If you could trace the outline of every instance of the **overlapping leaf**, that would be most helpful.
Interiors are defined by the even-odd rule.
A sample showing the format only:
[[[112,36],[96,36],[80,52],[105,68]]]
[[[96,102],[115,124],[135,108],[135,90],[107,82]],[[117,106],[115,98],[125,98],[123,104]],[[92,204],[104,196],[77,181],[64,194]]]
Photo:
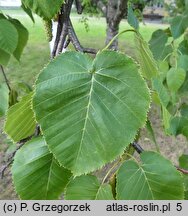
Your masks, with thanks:
[[[98,54],[94,61],[87,55],[75,52],[67,52],[59,56],[47,66],[40,75],[36,83],[36,93],[34,97],[34,108],[37,120],[40,124],[47,143],[50,149],[61,164],[69,169],[76,175],[80,175],[98,169],[106,163],[114,159],[119,155],[123,153],[124,149],[132,142],[139,128],[142,127],[146,120],[146,115],[149,107],[150,99],[148,90],[144,81],[139,74],[137,66],[131,59],[122,54],[111,51],[105,51]]]
[[[174,38],[175,39],[179,38],[184,32],[188,26],[188,16],[185,14],[181,15],[180,15],[173,18],[171,22],[171,29],[172,35]]]
[[[180,134],[184,135],[188,140],[188,106],[187,104],[183,104],[180,109],[180,112],[181,116],[176,116],[171,120],[170,125],[170,130],[171,134],[175,135],[176,136]]]
[[[188,73],[186,73],[186,75],[185,80],[183,84],[179,90],[178,93],[180,93],[180,95],[184,95],[187,96],[188,88]]]
[[[177,116],[173,118],[172,118],[170,122],[170,125],[169,132],[175,136],[179,135],[180,134],[181,134],[188,138],[188,118],[186,117],[181,116]]]
[[[186,75],[186,71],[184,69],[180,68],[172,68],[168,71],[167,76],[167,84],[169,88],[172,92],[177,92],[180,87],[181,87],[184,82]]]
[[[28,39],[29,35],[28,31],[18,20],[14,19],[10,19],[10,21],[14,26],[17,30],[18,34],[18,43],[16,48],[14,52],[13,53],[14,57],[19,61],[24,48],[26,46]]]
[[[158,68],[156,63],[154,59],[151,51],[147,43],[142,37],[139,33],[135,33],[135,40],[137,49],[138,61],[140,65],[141,69],[141,71],[144,77],[150,80],[151,79],[154,77],[157,77],[159,74]]]
[[[178,68],[181,68],[185,70],[186,71],[188,71],[188,55],[182,55],[180,56],[179,57],[177,63]]]
[[[23,3],[26,8],[29,8],[38,15],[43,18],[48,20],[53,18],[57,13],[60,9],[62,4],[63,4],[64,0],[22,0],[22,5]]]
[[[32,99],[33,93],[31,93],[26,96],[22,98],[22,100],[11,107],[10,108],[7,113],[7,116],[5,124],[4,130],[11,138],[14,142],[16,142],[28,137],[29,136],[33,134],[34,134],[36,123],[33,110],[32,109]]]
[[[62,167],[60,167],[58,163],[53,156],[49,151],[45,142],[42,137],[38,137],[33,139],[25,144],[16,154],[12,168],[13,179],[16,190],[19,195],[21,199],[38,200],[54,199],[58,199],[60,195],[61,195],[71,176],[71,172]]]
[[[17,46],[18,40],[18,34],[16,29],[13,24],[11,24],[8,20],[4,19],[0,19],[0,49],[7,53],[8,54],[12,54],[15,50]]]
[[[12,19],[11,17],[5,17],[1,12],[0,15],[0,29],[3,28],[3,30],[0,36],[0,64],[1,64],[5,66],[7,65],[9,60],[12,54],[18,60],[20,60],[21,55],[25,46],[26,46],[28,39],[28,32],[26,28],[16,19]],[[7,26],[4,28],[5,24]]]
[[[188,41],[184,39],[181,43],[180,43],[178,48],[180,52],[184,55],[188,55]]]
[[[157,93],[161,104],[165,107],[167,106],[170,100],[170,97],[166,88],[162,82],[161,79],[157,78],[153,79],[152,82],[153,88]]]
[[[127,20],[130,25],[131,26],[136,29],[140,28],[139,27],[139,22],[137,18],[134,13],[133,8],[132,10],[131,4],[128,8],[128,13]]]
[[[160,149],[156,139],[155,133],[151,122],[149,121],[151,120],[147,120],[146,124],[146,128],[148,132],[148,134],[150,138],[153,142],[155,145],[157,151],[160,152]]]
[[[31,19],[33,22],[34,24],[35,22],[31,9],[27,7],[22,3],[21,7],[25,12]]]
[[[176,200],[183,199],[184,195],[183,180],[181,175],[171,163],[171,162],[164,158],[160,154],[153,152],[145,152],[141,154],[142,165],[132,160],[125,162],[120,168],[117,175],[117,199],[134,200]]]
[[[65,199],[70,200],[114,200],[111,187],[109,184],[103,184],[101,185],[97,178],[95,176],[89,175],[82,175],[84,176],[75,177],[77,178],[71,180],[66,188]]]
[[[159,61],[158,64],[160,76],[160,80],[162,81],[162,84],[166,78],[167,73],[169,70],[169,65],[167,61]]]
[[[165,48],[165,44],[166,44],[168,40],[168,36],[167,35],[163,30],[160,29],[156,31],[152,34],[152,37],[150,41],[149,40],[150,48],[153,54],[155,59],[161,59],[161,57],[163,53]]]

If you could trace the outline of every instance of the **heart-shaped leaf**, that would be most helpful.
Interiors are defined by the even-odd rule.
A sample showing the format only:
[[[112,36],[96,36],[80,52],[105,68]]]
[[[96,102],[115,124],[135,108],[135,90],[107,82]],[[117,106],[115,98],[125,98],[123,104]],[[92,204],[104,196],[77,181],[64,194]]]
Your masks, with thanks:
[[[164,158],[160,154],[153,152],[143,152],[141,155],[142,164],[139,163],[132,160],[125,162],[120,168],[117,175],[117,199],[134,200],[178,200],[184,198],[184,192],[183,179],[181,175],[171,163],[171,162]]]
[[[75,175],[79,175],[93,171],[101,167],[108,162],[114,160],[117,156],[122,154],[125,148],[133,141],[138,129],[143,126],[146,121],[146,117],[149,106],[150,100],[148,89],[145,82],[140,75],[136,64],[129,58],[122,54],[112,51],[105,51],[98,54],[94,61],[86,54],[74,52],[67,52],[61,55],[51,62],[43,71],[40,75],[36,83],[36,91],[33,102],[37,120],[41,127],[50,150],[61,164],[72,171]]]

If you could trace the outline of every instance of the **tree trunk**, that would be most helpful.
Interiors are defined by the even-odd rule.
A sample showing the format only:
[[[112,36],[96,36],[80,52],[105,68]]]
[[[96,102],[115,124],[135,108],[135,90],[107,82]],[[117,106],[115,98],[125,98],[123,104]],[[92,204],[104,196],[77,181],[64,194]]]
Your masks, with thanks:
[[[108,44],[114,36],[118,34],[119,30],[119,25],[121,21],[124,17],[126,12],[127,6],[127,4],[128,0],[108,0],[106,14],[107,29],[106,30],[106,44]],[[110,49],[117,50],[118,48],[118,40],[115,40],[110,47]]]

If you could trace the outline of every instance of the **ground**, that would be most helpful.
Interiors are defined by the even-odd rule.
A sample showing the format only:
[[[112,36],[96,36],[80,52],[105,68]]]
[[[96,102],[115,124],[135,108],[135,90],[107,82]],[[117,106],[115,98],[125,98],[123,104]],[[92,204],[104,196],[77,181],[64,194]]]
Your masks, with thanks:
[[[29,18],[21,11],[7,11],[7,13],[21,20],[23,24],[27,27],[30,33],[30,36],[27,47],[25,49],[20,63],[13,59],[11,61],[6,70],[7,75],[11,82],[11,85],[16,87],[16,82],[25,82],[32,86],[37,75],[40,71],[48,62],[50,58],[49,46],[46,38],[41,20],[36,16],[34,25]],[[187,141],[184,137],[180,136],[176,138],[165,135],[160,119],[160,112],[159,107],[153,106],[149,115],[155,131],[157,142],[160,147],[161,153],[169,159],[176,165],[178,165],[178,158],[182,153],[186,153],[187,145]],[[86,32],[83,24],[79,22],[79,18],[77,15],[73,15],[72,20],[81,42],[83,46],[100,49],[103,48],[105,39],[105,20],[102,18],[89,18],[88,24],[89,24],[90,31]],[[14,199],[18,198],[13,188],[10,170],[8,168],[2,181],[0,179],[0,199]],[[2,131],[4,119],[0,119],[0,168],[3,164],[7,157],[7,150],[11,152],[10,145],[6,135],[2,134]],[[134,57],[134,41],[131,33],[130,33],[120,38],[120,50]],[[146,23],[146,25],[141,25],[141,33],[146,40],[149,40],[153,31],[159,28],[165,28],[166,26],[160,24]],[[141,134],[141,138],[139,142],[142,147],[147,150],[155,150],[155,146],[150,139],[145,129],[142,129]],[[127,23],[123,20],[120,30],[129,28]],[[3,80],[0,74],[0,83]]]

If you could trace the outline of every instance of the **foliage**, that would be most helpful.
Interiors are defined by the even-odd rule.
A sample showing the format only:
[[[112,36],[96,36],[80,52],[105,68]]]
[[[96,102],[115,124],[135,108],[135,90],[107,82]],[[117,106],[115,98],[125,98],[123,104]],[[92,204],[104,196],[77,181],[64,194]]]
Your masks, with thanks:
[[[29,93],[29,94],[23,97],[21,101],[10,107],[10,109],[8,110],[6,118],[8,118],[7,119],[4,130],[10,137],[14,142],[17,142],[32,135],[35,131],[35,127],[36,123],[33,110],[32,109],[32,99],[33,93]]]
[[[135,46],[137,50],[137,57],[135,61],[123,53],[107,50],[109,45],[100,52],[99,50],[94,59],[89,55],[74,51],[64,53],[51,60],[48,65],[44,68],[37,79],[32,92],[26,86],[25,96],[20,100],[18,96],[10,105],[15,104],[7,110],[5,126],[5,132],[16,142],[28,140],[16,153],[12,168],[13,180],[15,188],[21,199],[58,199],[63,192],[66,199],[162,199],[180,199],[187,198],[187,178],[179,173],[175,166],[159,153],[147,151],[141,152],[140,156],[141,162],[137,161],[133,155],[132,144],[139,140],[139,130],[146,125],[157,148],[154,131],[147,115],[151,103],[150,93],[162,110],[162,120],[165,132],[168,134],[188,136],[188,105],[184,98],[187,93],[187,52],[183,44],[187,43],[187,36],[185,31],[187,27],[185,14],[173,18],[169,29],[155,31],[148,45],[139,32],[139,23],[131,7],[129,6],[128,21],[133,28],[122,32],[113,39],[111,43],[121,34],[132,32],[135,37]],[[20,22],[0,13],[0,48],[1,52],[0,59],[1,65],[6,66],[11,55],[19,60],[28,38],[27,31]],[[32,20],[31,10],[49,22],[60,10],[63,1],[43,1],[21,0]],[[92,174],[96,171],[115,159],[114,163],[102,181]],[[7,89],[3,87],[3,105],[0,113],[5,114],[8,107]],[[180,157],[180,166],[187,169],[187,155]],[[9,97],[15,94],[15,89],[10,89]],[[185,33],[183,40],[177,40]],[[40,125],[40,131],[37,130]]]
[[[172,164],[167,160],[157,153],[153,152],[145,152],[141,154],[142,165],[136,161],[131,160],[124,162],[120,168],[117,174],[117,199],[134,200],[161,200],[184,199],[184,191],[182,183],[182,178],[180,174]]]
[[[20,57],[27,42],[28,38],[28,32],[26,28],[17,20],[7,16],[4,16],[1,12],[0,15],[0,28],[1,33],[0,38],[0,48],[1,52],[0,57],[0,63],[5,66],[7,65],[11,55],[12,55],[18,60],[20,60]]]
[[[183,14],[172,19],[170,24],[170,28],[165,30],[158,30],[154,32],[150,41],[150,47],[153,53],[155,58],[158,62],[160,70],[160,86],[162,86],[157,89],[164,93],[160,95],[164,97],[160,99],[163,101],[163,112],[165,106],[168,113],[168,117],[166,120],[166,127],[167,125],[166,132],[174,135],[182,134],[187,137],[187,124],[186,117],[185,113],[182,113],[181,110],[182,106],[185,106],[186,102],[184,97],[182,98],[183,95],[187,94],[187,89],[185,88],[187,81],[187,61],[188,57],[186,49],[186,41],[187,15]],[[162,44],[163,48],[158,51],[157,47],[157,43]],[[170,49],[166,49],[168,46]],[[183,35],[185,37],[180,37]],[[156,83],[153,84],[156,86]]]
[[[130,59],[121,54],[111,51],[103,51],[97,55],[94,61],[86,55],[73,52],[67,52],[58,57],[48,65],[40,75],[36,83],[36,89],[33,104],[36,115],[37,122],[40,124],[50,150],[55,156],[61,164],[72,171],[74,175],[79,175],[93,171],[101,167],[106,163],[114,160],[117,156],[122,154],[125,148],[133,141],[138,129],[145,123],[150,100],[148,90],[145,83],[138,72],[137,65]],[[136,97],[138,98],[136,105],[131,99]],[[117,131],[111,126],[110,121],[116,127]],[[56,70],[61,66],[63,65],[62,69]],[[116,146],[115,150],[113,146]]]
[[[62,4],[63,4],[64,0],[22,0],[22,4],[26,7],[31,9],[34,12],[45,19],[48,20],[52,19],[58,12],[59,11]]]
[[[21,199],[56,199],[60,196],[69,180],[71,176],[71,172],[60,166],[48,149],[43,138],[39,137],[33,139],[25,144],[17,153],[15,157],[13,167],[12,166],[13,179],[17,193],[18,193]],[[32,185],[32,191],[31,189],[29,185]]]

